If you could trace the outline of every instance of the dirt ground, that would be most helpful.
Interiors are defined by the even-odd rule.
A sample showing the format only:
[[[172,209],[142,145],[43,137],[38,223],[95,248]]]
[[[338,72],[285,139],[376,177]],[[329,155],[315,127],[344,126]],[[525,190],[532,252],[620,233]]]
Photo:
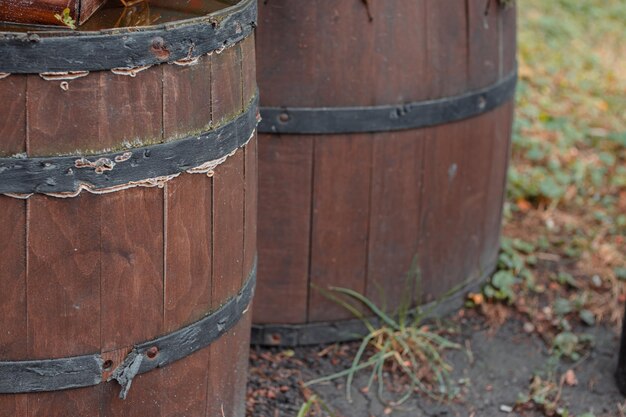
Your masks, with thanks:
[[[453,374],[463,393],[452,401],[438,403],[422,396],[417,395],[399,408],[390,409],[383,404],[375,393],[361,391],[367,384],[369,373],[363,371],[356,377],[352,391],[352,402],[347,402],[344,379],[312,386],[310,391],[302,387],[303,382],[334,373],[349,366],[350,357],[358,345],[350,343],[328,348],[319,347],[288,350],[253,348],[251,352],[251,379],[249,386],[248,417],[296,416],[306,397],[315,394],[330,408],[336,417],[376,417],[388,415],[400,417],[426,416],[430,417],[441,416],[486,417],[507,415],[537,417],[546,415],[541,411],[515,407],[519,396],[526,393],[533,375],[547,373],[549,353],[540,337],[525,332],[521,320],[510,320],[494,332],[481,317],[458,320],[458,331],[453,339],[465,346],[467,350],[453,351],[446,356],[454,368]],[[594,338],[594,348],[577,363],[563,361],[558,365],[557,374],[573,369],[578,385],[570,386],[564,383],[560,404],[567,408],[571,416],[582,416],[588,413],[596,417],[621,417],[620,405],[625,401],[617,390],[613,378],[619,341],[616,331],[603,326],[597,326],[587,330]]]

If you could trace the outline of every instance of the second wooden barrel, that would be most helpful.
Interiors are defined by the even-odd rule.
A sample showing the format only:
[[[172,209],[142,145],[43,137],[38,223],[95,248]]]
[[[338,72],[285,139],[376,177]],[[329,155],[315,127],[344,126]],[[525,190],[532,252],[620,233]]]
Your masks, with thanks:
[[[392,313],[407,295],[412,306],[424,304],[481,282],[494,268],[498,252],[501,215],[511,131],[516,74],[515,9],[495,0],[318,0],[275,0],[259,2],[258,75],[262,105],[259,145],[259,284],[254,309],[253,343],[292,345],[331,342],[352,338],[364,329],[352,314],[317,290],[333,286],[354,289]],[[417,258],[417,281],[406,280],[413,260]]]
[[[0,34],[0,323],[0,417],[79,417],[208,416],[244,417],[250,327],[249,308],[256,280],[256,142],[257,109],[253,30],[256,18],[256,1],[196,1],[188,11],[184,2],[153,1],[149,26],[114,28],[108,24],[129,10],[108,9],[88,23],[110,28],[99,30],[83,27],[78,31],[43,31],[3,25]]]

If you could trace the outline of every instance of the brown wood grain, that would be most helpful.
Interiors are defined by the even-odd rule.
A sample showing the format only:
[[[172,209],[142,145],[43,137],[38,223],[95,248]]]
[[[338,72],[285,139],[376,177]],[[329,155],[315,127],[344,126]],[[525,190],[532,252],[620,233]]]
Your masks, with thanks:
[[[309,321],[320,321],[353,318],[352,314],[334,301],[330,300],[314,287],[326,290],[332,286],[351,289],[363,294],[365,290],[370,207],[370,190],[372,155],[372,143],[366,135],[353,135],[316,137],[314,170],[310,281],[312,287],[309,294]]]
[[[329,2],[311,2],[307,0],[278,0],[260,4],[259,12],[258,47],[261,52],[258,56],[259,80],[263,106],[344,106],[400,103],[425,98],[425,88],[431,75],[426,64],[425,2],[408,2],[400,0],[370,1],[368,8],[361,1]],[[373,19],[368,18],[368,9]],[[287,38],[283,33],[291,33]]]
[[[481,265],[485,268],[495,263],[498,254],[504,201],[506,194],[506,179],[510,153],[514,106],[513,100],[491,113],[490,117],[493,121],[492,139],[490,160],[491,164],[491,169],[488,175],[487,194],[484,216],[485,220],[484,245],[481,256]]]
[[[499,71],[500,59],[500,28],[499,24],[500,16],[500,6],[498,0],[467,0],[469,33],[468,44],[469,71],[468,73],[468,89],[473,90],[483,88],[496,82],[500,77]]]
[[[101,350],[106,351],[114,350],[156,337],[164,333],[164,189],[155,188],[135,188],[102,196],[101,256],[102,260],[102,312],[101,323],[102,333]],[[161,399],[164,381],[163,373],[151,372],[134,378],[131,391],[126,400],[118,399],[120,387],[115,384],[107,384],[100,388],[103,414],[108,417],[120,417],[144,415],[159,415],[163,403]]]
[[[432,89],[429,98],[440,98],[459,94],[467,91],[468,75],[468,37],[466,3],[458,0],[426,0],[427,38],[427,58],[430,73],[432,77],[429,84]]]
[[[84,194],[74,199],[67,200],[35,195],[28,200],[28,269],[27,273],[29,358],[40,359],[87,354],[100,351],[100,276],[101,270],[100,247],[100,202],[98,196]]]
[[[241,191],[245,188],[244,175],[244,154],[243,150],[239,150],[216,169],[213,179],[213,264],[212,298],[222,303],[229,298],[237,294],[241,287],[241,281],[244,273],[243,266],[244,244],[244,195]]]
[[[24,394],[19,395],[4,395],[0,396],[0,417],[27,417],[28,397]]]
[[[423,198],[425,203],[422,213],[422,230],[420,248],[421,271],[425,278],[422,282],[424,301],[429,301],[444,294],[480,271],[480,256],[484,227],[484,206],[487,192],[486,187],[492,162],[483,156],[489,154],[492,143],[489,131],[491,119],[482,117],[429,129],[429,136],[426,142],[425,153]]]
[[[0,113],[6,122],[0,123],[0,138],[2,138],[0,145],[0,156],[10,156],[16,154],[25,152],[26,130],[26,83],[27,77],[23,75],[12,75],[0,80]]]
[[[47,359],[95,353],[99,351],[101,338],[100,325],[101,314],[100,303],[101,292],[100,283],[101,264],[100,253],[100,202],[97,196],[84,194],[74,199],[66,200],[36,195],[28,199],[28,266],[27,270],[28,318],[28,359]],[[80,415],[97,415],[99,408],[98,393],[92,389],[83,389],[28,395],[28,415],[32,417]]]
[[[163,202],[163,190],[158,188],[135,188],[106,195],[101,201],[102,218],[101,235],[102,283],[102,349],[106,351],[132,345],[138,341],[148,340],[163,333],[163,292],[164,252],[163,233],[164,225]]]
[[[310,243],[313,161],[313,150],[314,138],[310,136],[300,136],[296,137],[260,134],[259,142],[259,243],[258,283],[254,306],[254,321],[261,323],[301,323],[307,321],[308,285]],[[287,298],[290,303],[283,303]]]
[[[517,27],[516,23],[517,17],[517,10],[515,6],[507,7],[500,11],[501,16],[500,19],[501,30],[500,38],[501,42],[500,44],[502,61],[501,64],[501,77],[509,73],[516,68],[517,62],[516,52],[517,50]]]
[[[210,348],[205,348],[165,368],[155,371],[162,374],[161,378],[163,382],[155,400],[161,402],[160,415],[164,417],[205,416],[207,400],[208,377],[209,367],[208,367]]]
[[[211,120],[211,56],[202,56],[195,65],[184,67],[175,64],[163,66],[163,121],[164,137],[168,140],[186,136],[193,132],[208,130]]]
[[[258,202],[258,177],[257,154],[257,140],[256,135],[243,150],[245,162],[244,168],[245,186],[244,229],[244,254],[242,284],[243,286],[253,266],[257,254],[257,224]]]
[[[125,143],[136,145],[138,138],[141,143],[160,143],[162,136],[162,72],[160,67],[153,67],[138,74],[134,77],[114,74],[108,71],[91,73],[84,77],[69,81],[67,91],[61,88],[60,81],[47,81],[36,75],[28,75],[29,152],[37,150],[37,155],[53,155],[83,152],[90,153],[121,148]]]
[[[213,101],[212,116],[212,120],[216,123],[223,123],[227,119],[241,112],[243,107],[242,98],[242,87],[241,45],[237,44],[224,50],[220,53],[215,53],[211,56],[212,60],[211,67],[211,96]]]
[[[209,361],[209,377],[206,416],[229,417],[241,417],[245,415],[245,398],[249,352],[250,328],[250,313],[247,313],[236,326],[209,347],[210,354]]]
[[[420,213],[424,198],[421,193],[425,135],[421,129],[401,132],[377,134],[373,137],[373,158],[372,187],[366,295],[378,305],[391,312],[397,309],[402,300],[412,304],[416,281],[415,276],[408,277],[413,260],[419,256],[418,247],[420,232]]]
[[[0,360],[18,360],[27,358],[27,323],[26,300],[26,201],[0,196],[0,267],[0,293],[2,297],[0,304]],[[11,76],[0,80],[0,112],[9,123],[0,123],[0,155],[6,156],[25,152],[25,124],[26,76]],[[27,417],[27,397],[23,395],[0,395],[0,417]]]
[[[256,61],[255,38],[251,36],[241,41],[242,61],[242,73],[243,105],[244,109],[257,92],[256,75]]]
[[[212,180],[204,175],[194,175],[186,174],[169,183],[166,187],[167,206],[166,211],[166,254],[164,331],[170,332],[201,318],[211,309],[212,265]]]

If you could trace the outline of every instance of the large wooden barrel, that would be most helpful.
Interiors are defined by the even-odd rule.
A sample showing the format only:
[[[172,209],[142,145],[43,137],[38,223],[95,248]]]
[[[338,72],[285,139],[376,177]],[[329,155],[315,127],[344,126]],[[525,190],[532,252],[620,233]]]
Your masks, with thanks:
[[[494,269],[498,250],[502,205],[511,131],[516,68],[515,59],[515,9],[495,0],[341,0],[335,1],[273,0],[259,2],[258,69],[262,121],[259,128],[259,283],[254,309],[253,342],[269,344],[301,344],[329,342],[350,338],[362,328],[352,314],[314,288],[345,287],[363,294],[392,313],[407,293],[414,306],[443,298],[479,282]],[[419,260],[419,282],[407,284],[407,274],[415,257]]]
[[[253,30],[256,18],[256,0],[245,0],[222,3],[211,0],[190,2],[193,12],[182,7],[188,2],[151,1],[151,11],[162,16],[152,26],[94,31],[36,31],[3,25],[0,39],[0,241],[0,417],[189,416],[244,416],[251,313],[247,313],[256,280],[256,143],[257,108]],[[117,12],[111,9],[89,22],[104,22]]]

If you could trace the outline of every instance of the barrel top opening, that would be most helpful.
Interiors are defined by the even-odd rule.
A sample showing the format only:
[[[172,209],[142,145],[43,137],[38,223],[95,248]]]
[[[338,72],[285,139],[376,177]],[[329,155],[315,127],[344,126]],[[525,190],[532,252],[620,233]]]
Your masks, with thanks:
[[[103,9],[101,17],[95,17],[79,30],[54,29],[10,24],[0,24],[0,73],[14,74],[111,70],[121,68],[135,68],[186,60],[192,60],[204,54],[221,51],[248,37],[256,26],[257,14],[256,0],[203,0],[185,5],[185,1],[150,0],[149,5],[137,5],[140,9],[128,9],[126,17],[115,16],[114,9]],[[133,13],[141,11],[142,6],[147,15],[132,17]],[[134,23],[146,25],[133,27]]]
[[[0,32],[36,33],[41,36],[69,36],[84,33],[114,31],[127,28],[134,30],[138,28],[157,27],[164,24],[171,24],[183,20],[198,18],[224,10],[243,2],[245,0],[202,0],[189,4],[189,0],[151,0],[142,2],[126,8],[120,4],[114,4],[108,3],[96,13],[89,21],[73,30],[63,27],[55,26],[6,22],[0,22]]]

